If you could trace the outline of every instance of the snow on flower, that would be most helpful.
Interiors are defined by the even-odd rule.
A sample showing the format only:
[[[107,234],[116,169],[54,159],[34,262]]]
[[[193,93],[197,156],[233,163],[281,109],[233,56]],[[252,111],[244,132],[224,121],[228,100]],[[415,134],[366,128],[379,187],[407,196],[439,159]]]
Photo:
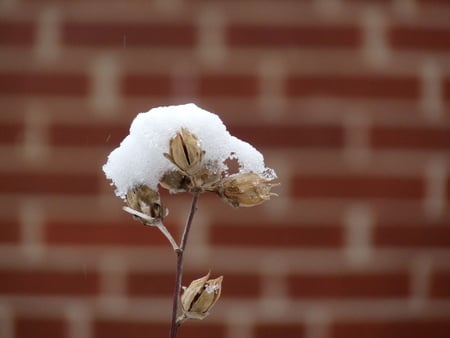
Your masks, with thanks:
[[[253,180],[255,184],[265,183],[264,189],[249,189],[249,180],[245,182],[247,186],[244,192],[249,195],[248,190],[261,195],[253,199],[259,203],[271,197],[270,188],[273,184],[268,183],[277,178],[275,172],[269,168],[265,168],[263,155],[251,145],[231,135],[217,115],[200,108],[194,104],[188,104],[153,108],[147,112],[138,114],[131,125],[129,135],[121,142],[120,146],[111,152],[103,169],[106,175],[116,187],[116,195],[122,198],[126,198],[128,192],[136,187],[145,186],[157,192],[159,183],[173,192],[186,191],[193,188],[216,192],[225,200],[230,192],[230,187],[223,187],[221,182],[231,182],[224,179],[233,175],[250,173],[260,178]],[[230,173],[227,164],[228,159],[235,159],[239,165],[238,172]],[[239,206],[239,196],[233,195],[230,204]]]

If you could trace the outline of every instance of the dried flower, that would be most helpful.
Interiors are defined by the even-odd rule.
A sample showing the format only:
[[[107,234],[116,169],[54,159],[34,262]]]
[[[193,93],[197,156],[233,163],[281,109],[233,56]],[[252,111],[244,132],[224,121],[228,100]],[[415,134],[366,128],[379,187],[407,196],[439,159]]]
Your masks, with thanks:
[[[176,134],[177,135],[170,140],[170,154],[164,153],[164,156],[170,160],[174,164],[184,173],[185,173],[189,176],[194,176],[203,168],[203,156],[205,152],[199,146],[198,138],[193,134],[189,132],[186,128],[182,128],[181,131]]]
[[[178,320],[179,324],[183,322],[187,319],[204,319],[209,313],[209,311],[219,298],[221,294],[221,284],[223,279],[223,275],[215,279],[207,280],[210,276],[210,271],[208,274],[191,282],[190,287],[184,288],[184,292],[181,297],[181,302],[183,314]]]
[[[193,134],[189,132],[186,128],[182,128],[181,131],[177,133],[175,137],[170,140],[170,154],[164,152],[164,156],[170,160],[173,164],[177,166],[178,170],[173,170],[165,173],[161,179],[160,184],[171,192],[174,193],[188,191],[195,189],[206,190],[211,190],[211,187],[216,185],[217,181],[221,178],[221,172],[215,169],[217,166],[210,163],[204,163],[204,157],[205,151],[201,149],[198,143],[198,138]]]
[[[129,207],[134,210],[149,217],[144,218],[139,216],[135,216],[143,222],[146,223],[152,223],[160,221],[166,216],[168,212],[166,208],[162,205],[159,193],[145,185],[139,185],[129,190],[126,195],[126,201]]]
[[[205,165],[192,179],[194,183],[194,187],[200,188],[204,191],[214,191],[218,183],[222,177],[222,172],[216,169],[218,168],[217,164],[211,165]]]
[[[160,185],[168,190],[172,193],[176,193],[189,191],[192,186],[192,182],[190,178],[177,169],[172,171],[166,172],[160,180]]]
[[[272,187],[279,184],[272,183],[273,179],[266,178],[255,173],[250,172],[248,173],[240,173],[224,178],[221,184],[216,191],[219,196],[233,207],[249,207],[258,205],[269,199],[272,196],[277,196],[277,194],[269,192]]]

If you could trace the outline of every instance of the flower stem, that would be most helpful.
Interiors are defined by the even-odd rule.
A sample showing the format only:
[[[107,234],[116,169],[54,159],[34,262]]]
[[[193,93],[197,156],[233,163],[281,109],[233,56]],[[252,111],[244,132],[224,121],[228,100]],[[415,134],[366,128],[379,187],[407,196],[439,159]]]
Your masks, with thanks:
[[[122,209],[127,212],[131,214],[140,218],[144,223],[145,224],[149,226],[154,226],[158,228],[161,232],[168,240],[176,252],[179,248],[177,244],[173,238],[170,233],[161,221],[162,220],[152,218],[149,216],[141,212],[126,206],[125,205]]]
[[[176,338],[178,328],[181,323],[177,321],[178,310],[180,301],[181,285],[182,281],[183,269],[183,261],[185,248],[195,212],[196,212],[200,193],[199,191],[193,191],[193,197],[190,211],[183,233],[179,249],[175,250],[177,256],[175,285],[173,297],[172,316],[170,334],[170,338]]]

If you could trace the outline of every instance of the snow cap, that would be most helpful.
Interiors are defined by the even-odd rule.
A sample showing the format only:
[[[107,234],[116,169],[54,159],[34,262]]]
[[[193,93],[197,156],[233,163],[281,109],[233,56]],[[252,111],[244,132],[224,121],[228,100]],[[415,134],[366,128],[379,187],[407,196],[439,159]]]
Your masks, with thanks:
[[[176,170],[176,166],[164,154],[169,153],[170,142],[183,128],[196,137],[198,141],[198,146],[204,151],[203,158],[204,162],[215,166],[214,171],[222,172],[224,176],[228,176],[228,168],[225,162],[228,159],[236,159],[239,165],[239,173],[256,173],[268,179],[275,179],[276,175],[273,170],[265,167],[263,155],[250,144],[230,135],[222,121],[217,115],[200,108],[192,103],[180,105],[153,108],[147,112],[138,114],[131,124],[129,135],[121,142],[120,146],[112,151],[108,157],[107,163],[103,167],[103,171],[116,187],[116,195],[123,199],[131,188],[141,185],[146,185],[152,189],[157,190],[158,184],[165,173]]]

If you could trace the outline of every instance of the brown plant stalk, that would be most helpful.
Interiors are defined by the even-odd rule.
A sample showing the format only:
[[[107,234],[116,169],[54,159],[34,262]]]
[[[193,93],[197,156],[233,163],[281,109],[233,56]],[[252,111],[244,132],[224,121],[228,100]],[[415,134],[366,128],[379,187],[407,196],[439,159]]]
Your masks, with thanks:
[[[180,300],[181,288],[183,272],[183,267],[184,253],[186,246],[188,237],[195,213],[197,209],[200,191],[194,191],[192,201],[191,207],[185,227],[183,233],[181,241],[179,248],[175,250],[177,256],[175,284],[173,296],[172,316],[171,323],[170,333],[169,338],[176,338],[178,329],[181,324],[180,322],[177,322]]]

